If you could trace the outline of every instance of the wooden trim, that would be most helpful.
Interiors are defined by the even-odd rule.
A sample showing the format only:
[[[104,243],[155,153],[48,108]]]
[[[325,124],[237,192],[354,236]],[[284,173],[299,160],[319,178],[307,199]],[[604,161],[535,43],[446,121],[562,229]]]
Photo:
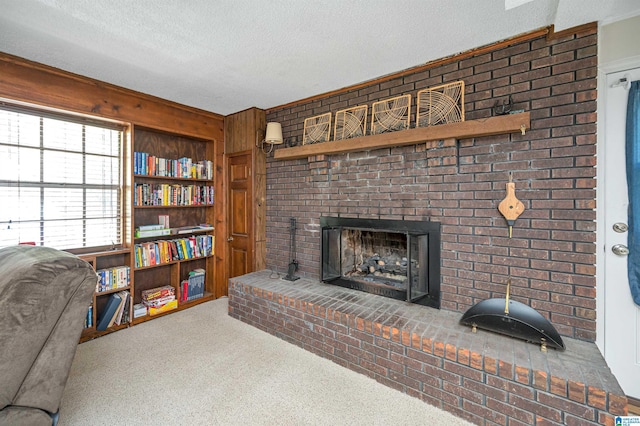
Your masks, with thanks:
[[[640,416],[640,399],[632,398],[634,397],[627,396],[628,402],[628,409],[629,415],[631,415]]]
[[[93,117],[99,117],[189,136],[207,139],[222,139],[224,116],[194,108],[68,72],[4,53],[0,53],[0,97],[47,108],[54,108]]]
[[[557,39],[587,31],[591,31],[598,28],[598,22],[591,22],[557,32],[556,33],[554,24],[549,27],[549,31],[547,35],[547,40],[551,41]]]
[[[285,104],[266,109],[267,114],[283,108],[292,107],[319,99],[347,92],[387,81],[408,75],[420,72],[424,70],[458,61],[506,47],[510,45],[549,35],[550,27],[546,27],[534,31],[516,36],[511,38],[473,49],[454,55],[436,60],[401,71],[371,80],[320,94]]]
[[[303,158],[318,155],[336,154],[409,145],[435,140],[458,139],[516,132],[521,130],[523,125],[525,130],[530,128],[530,112],[525,112],[517,114],[512,114],[462,122],[425,127],[367,136],[357,138],[277,149],[273,158],[281,160]]]
[[[218,298],[228,294],[228,280],[226,242],[227,232],[226,209],[227,204],[226,195],[226,189],[227,175],[226,177],[227,164],[225,152],[225,137],[215,142],[214,147],[214,216],[213,221],[215,230],[214,249],[214,297]]]
[[[127,95],[132,95],[141,98],[156,102],[161,102],[174,108],[183,110],[193,114],[207,115],[222,119],[223,115],[182,104],[126,88],[66,71],[43,64],[5,53],[0,52],[0,62],[9,62],[19,66],[41,70],[53,75],[58,75],[66,78],[73,79],[80,82],[91,82],[95,85],[104,87],[110,90],[117,91]]]

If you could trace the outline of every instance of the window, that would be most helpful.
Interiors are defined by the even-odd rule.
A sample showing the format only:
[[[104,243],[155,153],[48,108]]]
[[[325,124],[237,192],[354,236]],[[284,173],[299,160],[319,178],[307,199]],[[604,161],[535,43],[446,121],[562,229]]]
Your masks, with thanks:
[[[122,243],[123,215],[123,199],[122,168],[124,128],[108,122],[104,123],[39,111],[14,107],[3,104],[0,108],[0,247],[24,243],[30,243],[62,249],[74,249],[94,247],[117,246]]]

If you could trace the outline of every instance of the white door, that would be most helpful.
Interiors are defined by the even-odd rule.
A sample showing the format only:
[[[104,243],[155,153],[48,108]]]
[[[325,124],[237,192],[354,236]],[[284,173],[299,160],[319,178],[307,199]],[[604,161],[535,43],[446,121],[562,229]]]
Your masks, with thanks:
[[[604,259],[604,357],[627,395],[640,399],[640,307],[634,304],[628,285],[627,270],[627,256],[614,253],[617,244],[626,247],[628,232],[623,232],[627,222],[628,197],[627,192],[625,158],[625,129],[628,92],[623,85],[616,84],[624,77],[630,77],[631,81],[640,80],[640,68],[632,70],[607,74],[605,92],[605,139],[599,143],[605,143],[604,174],[604,207]]]

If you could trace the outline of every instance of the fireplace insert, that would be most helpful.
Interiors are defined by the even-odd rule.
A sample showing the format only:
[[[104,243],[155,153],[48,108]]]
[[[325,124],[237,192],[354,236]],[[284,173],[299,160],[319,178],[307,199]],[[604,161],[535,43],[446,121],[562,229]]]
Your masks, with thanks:
[[[440,309],[440,223],[427,221],[408,221],[329,217],[321,217],[322,243],[321,280],[328,283]]]

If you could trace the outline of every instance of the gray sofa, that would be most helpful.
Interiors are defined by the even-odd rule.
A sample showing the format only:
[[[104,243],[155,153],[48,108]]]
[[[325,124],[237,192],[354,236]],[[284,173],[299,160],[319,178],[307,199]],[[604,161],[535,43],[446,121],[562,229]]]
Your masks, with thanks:
[[[97,281],[97,276],[91,266],[74,255],[46,247],[26,246],[13,246],[0,250],[0,425],[51,425],[55,423],[63,392],[85,319]]]

